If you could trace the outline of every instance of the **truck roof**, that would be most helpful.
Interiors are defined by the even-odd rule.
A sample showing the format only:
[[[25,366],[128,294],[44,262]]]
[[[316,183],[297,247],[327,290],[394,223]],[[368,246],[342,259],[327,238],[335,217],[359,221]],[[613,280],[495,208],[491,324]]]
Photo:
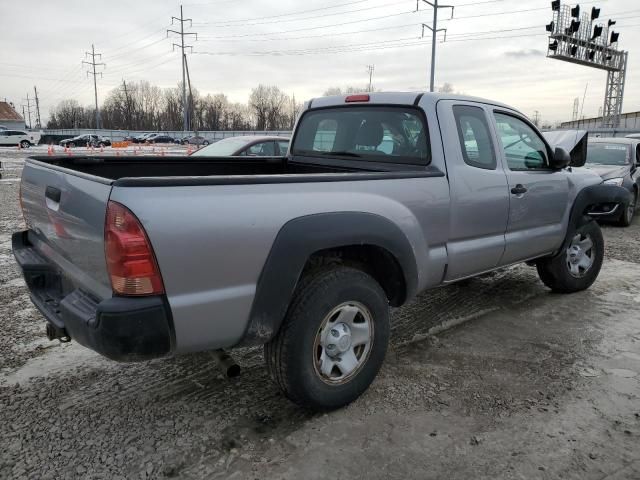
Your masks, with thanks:
[[[342,105],[344,105],[347,97],[354,95],[369,95],[370,100],[366,103],[410,105],[416,104],[416,100],[434,105],[440,100],[457,100],[478,102],[503,107],[513,110],[513,108],[503,103],[478,97],[463,95],[459,95],[447,93],[423,92],[367,92],[321,97],[316,97],[305,103],[305,109]]]

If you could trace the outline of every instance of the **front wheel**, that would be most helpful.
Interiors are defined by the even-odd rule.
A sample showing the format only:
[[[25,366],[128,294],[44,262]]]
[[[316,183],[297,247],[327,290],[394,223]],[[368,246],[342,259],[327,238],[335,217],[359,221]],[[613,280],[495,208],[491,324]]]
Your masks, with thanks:
[[[604,255],[604,241],[600,227],[595,221],[590,221],[576,229],[568,247],[553,258],[544,259],[537,262],[537,270],[540,278],[546,286],[559,293],[571,293],[587,289],[594,283],[602,266]]]
[[[30,142],[26,140],[24,140],[20,142],[20,147],[24,149],[26,149],[30,147]]]
[[[632,200],[629,204],[624,210],[619,220],[619,225],[625,227],[630,226],[632,222],[637,204],[638,198],[638,192],[633,192],[633,196]]]
[[[270,375],[289,399],[302,406],[322,410],[338,408],[355,400],[367,389],[377,374],[383,362],[389,339],[389,310],[387,297],[378,283],[369,275],[358,269],[340,266],[319,270],[306,276],[299,285],[278,334],[265,347],[265,358]]]

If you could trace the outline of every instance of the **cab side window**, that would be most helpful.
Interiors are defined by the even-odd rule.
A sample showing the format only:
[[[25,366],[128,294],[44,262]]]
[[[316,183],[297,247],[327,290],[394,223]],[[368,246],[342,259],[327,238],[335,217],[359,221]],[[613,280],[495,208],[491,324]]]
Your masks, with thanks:
[[[546,145],[537,133],[524,121],[514,116],[498,112],[494,112],[496,123],[498,136],[500,139],[509,170],[537,170],[549,168],[548,154]]]
[[[483,109],[479,107],[461,105],[453,106],[453,110],[463,157],[465,163],[473,167],[492,170],[496,169],[497,163],[493,143],[489,131],[489,126]]]

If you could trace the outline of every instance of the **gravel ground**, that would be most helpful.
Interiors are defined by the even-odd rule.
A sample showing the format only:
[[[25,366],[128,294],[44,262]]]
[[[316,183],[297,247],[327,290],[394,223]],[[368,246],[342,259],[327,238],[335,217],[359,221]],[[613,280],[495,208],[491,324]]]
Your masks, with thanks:
[[[238,379],[226,380],[206,353],[137,364],[117,364],[77,345],[48,342],[44,336],[42,319],[29,301],[26,289],[11,255],[10,234],[22,226],[16,194],[24,153],[0,149],[0,158],[6,170],[0,184],[0,319],[6,341],[0,344],[0,478],[472,478],[640,478],[640,321],[638,317],[640,270],[640,215],[630,228],[604,227],[607,259],[599,280],[591,290],[570,296],[552,295],[543,287],[531,267],[520,266],[424,294],[392,315],[392,345],[381,373],[368,392],[346,409],[322,415],[306,412],[289,403],[270,382],[263,366],[261,349],[240,349],[236,356],[244,371]]]

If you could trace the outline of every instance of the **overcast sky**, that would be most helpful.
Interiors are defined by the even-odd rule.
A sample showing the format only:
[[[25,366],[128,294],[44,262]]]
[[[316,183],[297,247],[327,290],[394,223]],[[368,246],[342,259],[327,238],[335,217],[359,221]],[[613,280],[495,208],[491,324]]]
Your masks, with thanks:
[[[231,100],[245,102],[251,89],[259,84],[276,85],[299,100],[321,95],[328,87],[349,85],[366,86],[368,82],[367,64],[375,65],[373,83],[376,90],[427,90],[431,39],[420,40],[422,23],[431,22],[432,9],[421,1],[420,11],[415,12],[416,0],[281,0],[277,2],[253,0],[196,0],[184,4],[185,17],[193,18],[193,25],[185,30],[199,34],[189,39],[195,51],[189,57],[192,85],[203,93],[225,93]],[[128,81],[146,80],[168,88],[181,80],[180,57],[171,47],[179,38],[166,38],[166,28],[179,29],[179,24],[171,25],[171,15],[180,16],[179,3],[173,0],[113,0],[106,2],[81,0],[33,1],[0,0],[0,99],[6,98],[20,107],[38,86],[43,123],[49,110],[63,99],[73,98],[86,105],[93,104],[93,83],[81,63],[92,42],[106,64],[103,78],[98,78],[99,102],[124,79]],[[544,121],[570,120],[575,97],[582,98],[587,86],[583,116],[595,116],[603,103],[606,72],[547,58],[544,25],[551,20],[550,0],[451,0],[445,3],[456,5],[453,21],[448,10],[439,9],[440,27],[447,28],[447,42],[437,44],[436,86],[449,82],[457,92],[494,99],[510,104],[531,116],[536,109]],[[584,11],[600,5],[602,19],[617,18],[616,31],[621,32],[619,46],[630,51],[623,111],[640,111],[640,54],[630,47],[640,44],[640,3],[636,0],[603,0],[580,3]]]

